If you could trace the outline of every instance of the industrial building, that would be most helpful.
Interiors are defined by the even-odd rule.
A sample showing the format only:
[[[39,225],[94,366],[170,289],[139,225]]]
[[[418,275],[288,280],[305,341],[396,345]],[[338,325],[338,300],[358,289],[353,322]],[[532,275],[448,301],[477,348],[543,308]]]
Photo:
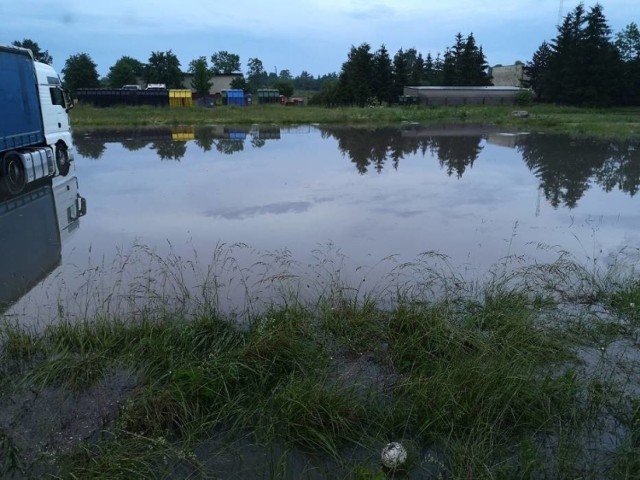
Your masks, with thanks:
[[[489,74],[492,78],[492,82],[494,86],[506,86],[523,87],[523,81],[527,78],[524,71],[524,64],[520,63],[515,63],[517,64],[504,66],[502,65],[497,65],[489,69]]]
[[[471,87],[435,86],[405,86],[403,92],[404,101],[401,103],[410,104],[416,104],[434,106],[440,106],[447,105],[451,106],[466,105],[513,105],[519,93],[527,90],[522,88],[511,86],[491,86]]]
[[[243,73],[232,73],[230,74],[216,74],[211,76],[210,81],[212,85],[209,91],[209,95],[221,95],[223,91],[230,90],[232,89],[232,83],[234,79],[243,78]],[[183,73],[182,88],[194,91],[192,86],[193,74],[189,73]]]

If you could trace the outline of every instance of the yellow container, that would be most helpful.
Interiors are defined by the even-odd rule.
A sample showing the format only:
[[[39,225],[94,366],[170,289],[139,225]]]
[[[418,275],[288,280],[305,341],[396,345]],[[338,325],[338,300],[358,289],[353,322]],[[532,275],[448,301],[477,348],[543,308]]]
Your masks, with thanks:
[[[170,107],[193,107],[192,97],[192,93],[190,90],[176,89],[169,89],[169,95]]]
[[[193,128],[187,127],[178,127],[172,129],[172,141],[187,141],[195,139],[195,132]]]

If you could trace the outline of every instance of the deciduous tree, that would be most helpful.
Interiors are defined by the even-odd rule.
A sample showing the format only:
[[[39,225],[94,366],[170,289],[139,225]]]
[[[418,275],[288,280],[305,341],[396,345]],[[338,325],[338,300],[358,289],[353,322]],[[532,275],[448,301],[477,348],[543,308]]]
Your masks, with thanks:
[[[263,63],[260,59],[256,58],[250,58],[248,62],[247,78],[247,82],[250,89],[254,91],[265,86],[268,77],[264,69]]]
[[[163,52],[153,52],[150,56],[144,72],[144,78],[147,83],[160,83],[164,84],[169,88],[182,88],[183,75],[180,67],[180,63],[176,55],[170,50]]]
[[[137,84],[142,77],[144,69],[144,65],[138,60],[128,56],[123,56],[112,66],[110,68],[107,77],[108,85],[112,88],[120,88],[124,85],[133,84]]]
[[[35,60],[41,62],[49,64],[53,64],[53,59],[47,50],[42,51],[37,43],[30,39],[25,39],[22,41],[14,41],[13,44],[15,46],[29,49],[32,53]]]
[[[278,90],[280,95],[284,95],[285,97],[289,97],[293,95],[294,89],[293,82],[285,80],[279,80],[273,84],[273,88]]]
[[[66,61],[65,65],[61,71],[63,75],[65,87],[70,91],[72,95],[80,88],[98,88],[100,85],[97,70],[97,65],[86,52],[70,56]]]
[[[193,75],[191,82],[191,86],[195,91],[197,95],[202,96],[208,95],[213,83],[211,80],[212,73],[208,65],[206,57],[202,56],[191,61],[189,65],[189,73]]]
[[[284,69],[280,71],[278,76],[280,80],[287,81],[292,81],[293,79],[290,70],[286,69]]]
[[[239,72],[241,71],[241,64],[239,55],[231,53],[227,51],[220,51],[215,53],[211,56],[212,70],[215,74],[229,74]]]
[[[230,86],[233,89],[239,89],[244,91],[248,91],[249,87],[244,77],[241,76],[237,76],[231,81]]]
[[[623,61],[623,85],[624,94],[623,103],[636,105],[640,104],[640,31],[635,23],[630,23],[623,31],[616,34],[615,44]]]
[[[622,59],[627,62],[640,59],[640,31],[635,23],[633,22],[627,25],[623,31],[617,33],[615,37],[615,44],[619,52]]]

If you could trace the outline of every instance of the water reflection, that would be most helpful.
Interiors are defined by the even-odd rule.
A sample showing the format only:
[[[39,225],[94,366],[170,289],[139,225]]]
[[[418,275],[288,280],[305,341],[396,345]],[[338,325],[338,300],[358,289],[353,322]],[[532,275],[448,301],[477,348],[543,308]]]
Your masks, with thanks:
[[[205,152],[215,150],[223,154],[228,155],[243,151],[247,138],[252,148],[260,148],[264,146],[267,140],[275,140],[280,139],[280,127],[268,126],[238,127],[216,126],[200,126],[196,127],[158,127],[138,129],[103,129],[80,132],[74,135],[74,145],[81,156],[92,159],[100,159],[104,153],[107,143],[120,143],[126,150],[135,151],[148,147],[155,151],[161,160],[180,160],[186,155],[187,143],[191,141]]]
[[[635,141],[620,141],[616,142],[590,139],[574,139],[562,136],[543,135],[531,135],[519,138],[516,147],[528,167],[540,181],[540,186],[546,198],[553,207],[565,206],[574,209],[592,183],[599,185],[604,191],[609,192],[616,188],[632,196],[637,193],[640,180],[640,144]]]
[[[640,175],[637,142],[579,141],[556,135],[525,134],[477,125],[453,126],[408,124],[401,127],[353,128],[338,126],[205,126],[190,128],[106,129],[73,132],[78,152],[77,171],[84,189],[91,192],[92,215],[83,221],[83,228],[63,249],[63,265],[10,310],[26,319],[34,317],[32,305],[44,316],[55,309],[57,299],[67,300],[86,315],[88,304],[126,308],[149,308],[143,301],[185,291],[191,296],[213,282],[226,288],[215,295],[225,304],[242,308],[247,296],[267,292],[265,278],[317,279],[326,269],[325,255],[317,256],[318,246],[331,245],[328,261],[346,260],[334,270],[362,284],[360,266],[375,266],[375,274],[367,277],[365,285],[384,284],[384,268],[410,264],[420,253],[434,251],[448,255],[455,271],[474,281],[507,255],[518,255],[538,263],[554,260],[560,248],[590,262],[607,262],[628,246],[640,246],[636,225],[640,221],[634,197]],[[311,281],[301,286],[312,295],[317,293]],[[539,245],[559,246],[557,250],[539,250]],[[218,261],[219,271],[208,269]],[[90,300],[75,294],[83,290]]]
[[[339,151],[352,162],[361,175],[374,171],[380,174],[387,165],[396,170],[400,167],[401,160],[408,156],[435,157],[447,175],[462,178],[474,165],[487,143],[515,149],[530,170],[539,179],[539,187],[545,198],[554,208],[562,206],[574,208],[592,184],[599,185],[606,193],[616,188],[632,196],[636,194],[640,185],[640,144],[636,141],[615,141],[592,139],[576,139],[563,135],[506,133],[499,128],[479,125],[450,126],[444,125],[428,126],[408,125],[401,128],[385,127],[369,129],[338,126],[317,127],[324,139],[336,139]],[[161,160],[181,160],[187,153],[187,144],[197,145],[203,152],[215,151],[225,155],[232,155],[248,148],[262,148],[269,141],[282,139],[282,127],[273,126],[229,127],[223,126],[176,127],[164,127],[137,129],[104,129],[81,132],[74,136],[74,143],[79,154],[86,158],[99,159],[104,154],[107,143],[119,143],[127,150],[133,152],[146,148],[153,150]],[[311,127],[302,131],[311,132]]]
[[[441,166],[450,175],[455,174],[460,179],[467,168],[471,167],[483,148],[481,144],[490,132],[499,130],[483,126],[467,125],[458,127],[436,126],[427,127],[409,126],[401,129],[389,127],[356,130],[343,127],[331,127],[322,129],[324,133],[337,139],[339,148],[356,166],[359,173],[366,174],[371,166],[380,174],[386,164],[390,162],[394,169],[398,169],[400,160],[409,155],[420,153],[424,156],[429,153],[437,157]]]
[[[77,177],[59,177],[33,188],[18,196],[0,199],[0,264],[0,314],[16,302],[38,283],[49,275],[60,265],[62,245],[79,226],[79,218],[86,213],[86,204],[78,192]]]

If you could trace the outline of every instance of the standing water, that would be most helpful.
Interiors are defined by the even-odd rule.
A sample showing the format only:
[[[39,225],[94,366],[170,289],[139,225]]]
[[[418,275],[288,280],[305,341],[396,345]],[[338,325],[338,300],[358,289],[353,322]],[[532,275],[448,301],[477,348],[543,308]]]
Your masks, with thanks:
[[[564,254],[596,269],[638,252],[640,241],[637,193],[640,182],[640,151],[637,142],[576,139],[561,135],[505,132],[495,128],[407,125],[372,129],[319,126],[278,127],[274,126],[78,130],[74,137],[79,192],[87,199],[88,213],[61,239],[62,245],[55,248],[46,232],[30,232],[33,242],[41,242],[42,264],[20,292],[7,293],[9,286],[0,284],[6,317],[22,323],[47,322],[61,314],[79,317],[100,310],[136,310],[157,299],[181,307],[192,301],[215,301],[220,308],[236,309],[289,295],[316,296],[338,279],[360,292],[385,290],[396,282],[411,283],[417,270],[405,266],[438,263],[470,283],[480,281],[508,257],[520,264],[551,262]],[[24,227],[6,217],[0,217],[0,231]]]

